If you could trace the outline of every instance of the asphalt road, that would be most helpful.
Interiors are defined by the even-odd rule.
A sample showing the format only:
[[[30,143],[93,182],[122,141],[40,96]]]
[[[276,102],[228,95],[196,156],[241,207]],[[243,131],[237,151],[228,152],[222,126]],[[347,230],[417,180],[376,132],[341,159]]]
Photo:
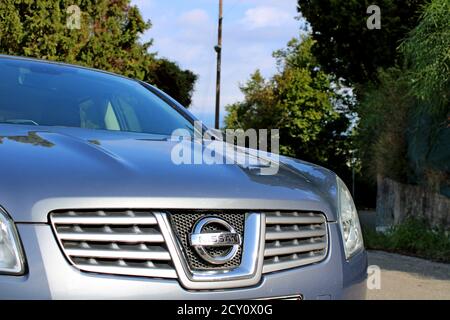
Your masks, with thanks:
[[[368,251],[369,265],[376,265],[380,267],[381,273],[379,289],[368,290],[367,298],[371,300],[377,300],[382,299],[386,300],[397,299],[413,299],[450,300],[450,264],[437,263],[422,259],[378,251]],[[371,282],[372,286],[376,287],[377,282]]]

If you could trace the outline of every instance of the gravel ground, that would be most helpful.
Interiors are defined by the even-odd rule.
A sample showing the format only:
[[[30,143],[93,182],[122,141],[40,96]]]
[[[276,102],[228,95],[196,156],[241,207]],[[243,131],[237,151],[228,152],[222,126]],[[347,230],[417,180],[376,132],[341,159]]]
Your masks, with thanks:
[[[380,267],[381,271],[381,289],[368,290],[367,298],[370,300],[376,300],[383,299],[387,300],[394,299],[411,299],[450,300],[450,264],[437,263],[422,259],[395,254],[378,251],[368,251],[369,265],[376,265]]]

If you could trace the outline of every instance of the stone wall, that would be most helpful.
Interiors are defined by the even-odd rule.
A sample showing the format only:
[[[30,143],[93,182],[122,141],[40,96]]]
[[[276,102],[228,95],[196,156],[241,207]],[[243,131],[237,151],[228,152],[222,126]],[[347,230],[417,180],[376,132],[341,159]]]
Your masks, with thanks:
[[[402,184],[390,179],[379,176],[377,179],[378,190],[377,191],[377,229],[382,229],[402,222],[408,217],[412,217],[425,218],[431,225],[441,227],[450,230],[450,199],[440,194],[429,191],[419,186]]]

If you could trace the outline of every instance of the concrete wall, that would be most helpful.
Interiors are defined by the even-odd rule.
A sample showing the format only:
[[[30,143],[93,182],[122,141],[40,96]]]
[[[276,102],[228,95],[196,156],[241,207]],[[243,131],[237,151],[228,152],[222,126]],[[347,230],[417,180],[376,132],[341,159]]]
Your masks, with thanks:
[[[377,180],[378,187],[377,194],[377,228],[382,229],[402,222],[406,217],[424,217],[431,225],[442,227],[450,231],[450,199],[440,194],[432,192],[418,186],[402,184],[390,179],[379,176]]]

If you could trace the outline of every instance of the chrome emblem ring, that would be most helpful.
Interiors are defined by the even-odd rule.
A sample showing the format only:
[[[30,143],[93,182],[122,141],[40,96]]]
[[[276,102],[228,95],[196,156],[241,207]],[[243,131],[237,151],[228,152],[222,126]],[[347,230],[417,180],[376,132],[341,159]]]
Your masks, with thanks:
[[[202,259],[209,263],[216,265],[222,265],[232,260],[237,254],[242,243],[241,237],[229,223],[222,219],[215,217],[205,217],[197,222],[193,228],[193,232],[190,236],[190,245],[192,246]],[[212,255],[209,251],[215,247],[225,248],[229,247],[228,251],[221,255]],[[212,225],[220,226],[220,229],[224,229],[227,231],[206,231],[205,229]]]

